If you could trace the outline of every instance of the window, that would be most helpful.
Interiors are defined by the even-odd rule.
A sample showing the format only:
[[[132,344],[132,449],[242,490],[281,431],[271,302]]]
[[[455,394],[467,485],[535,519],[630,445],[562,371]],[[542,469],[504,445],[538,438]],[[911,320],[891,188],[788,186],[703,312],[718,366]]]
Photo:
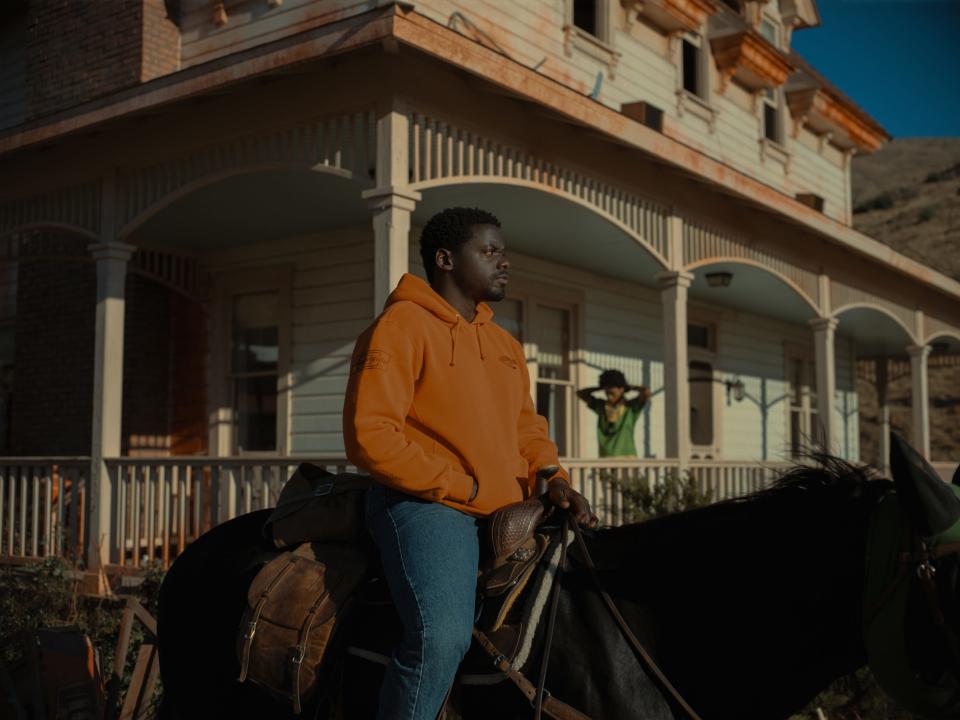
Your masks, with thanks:
[[[696,457],[713,457],[718,450],[719,443],[716,431],[718,420],[719,404],[716,399],[718,384],[715,372],[716,326],[713,322],[698,321],[695,320],[687,323],[689,405],[690,441]]]
[[[699,39],[688,36],[682,40],[682,77],[683,89],[692,94],[701,97],[702,93],[701,85],[700,56],[701,49]]]
[[[280,315],[279,292],[273,291],[234,295],[232,299],[230,354],[228,375],[234,421],[235,445],[238,452],[277,451],[278,402]]]
[[[780,47],[779,38],[779,26],[773,21],[767,17],[764,17],[761,21],[759,31],[761,36],[776,47]]]
[[[780,93],[779,89],[766,89],[763,93],[763,132],[766,139],[779,145],[783,145],[783,136],[781,124],[781,112]]]
[[[710,363],[698,360],[690,362],[689,366],[690,398],[690,436],[691,444],[695,447],[711,447],[714,442],[714,374],[713,367]]]
[[[687,336],[688,346],[709,350],[713,350],[712,335],[712,326],[693,323],[688,323],[687,330]]]
[[[796,458],[810,448],[811,444],[822,446],[823,435],[818,416],[817,401],[814,378],[814,364],[809,357],[794,354],[787,357],[787,370],[790,396],[789,439],[791,456]]]
[[[550,437],[556,444],[561,457],[568,456],[571,449],[570,438],[572,434],[571,420],[574,384],[571,372],[570,356],[571,346],[571,313],[568,309],[553,307],[537,303],[536,308],[536,323],[533,335],[537,350],[536,411],[547,419]]]
[[[523,310],[522,301],[515,299],[507,298],[496,303],[494,307],[494,322],[508,332],[519,342],[523,345]]]
[[[596,37],[600,37],[600,31],[599,10],[597,0],[573,0],[572,5],[573,15],[572,20],[574,25],[585,32]]]

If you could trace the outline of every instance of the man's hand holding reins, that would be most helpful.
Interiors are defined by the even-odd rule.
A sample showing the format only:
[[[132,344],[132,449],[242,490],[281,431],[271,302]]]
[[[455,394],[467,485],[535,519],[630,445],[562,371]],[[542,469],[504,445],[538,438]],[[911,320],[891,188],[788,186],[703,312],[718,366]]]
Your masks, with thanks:
[[[568,511],[579,525],[592,528],[596,526],[599,522],[598,518],[591,510],[589,503],[584,496],[569,486],[565,479],[558,476],[549,481],[546,495],[550,503],[557,507]]]

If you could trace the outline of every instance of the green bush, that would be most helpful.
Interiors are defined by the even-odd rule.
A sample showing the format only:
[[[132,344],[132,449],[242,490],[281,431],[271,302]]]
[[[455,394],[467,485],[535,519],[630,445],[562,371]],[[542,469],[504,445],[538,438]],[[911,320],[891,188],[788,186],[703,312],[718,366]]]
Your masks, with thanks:
[[[651,482],[648,472],[638,473],[632,477],[614,479],[614,485],[621,491],[624,514],[624,522],[640,522],[651,518],[691,509],[709,504],[714,500],[711,489],[702,490],[689,474],[681,475],[673,471],[668,471],[661,483]]]
[[[917,223],[920,224],[932,220],[937,215],[939,208],[937,205],[930,205],[923,208],[918,215]]]
[[[859,204],[854,210],[855,214],[881,209],[891,209],[895,203],[895,198],[893,193],[888,192],[884,192]]]

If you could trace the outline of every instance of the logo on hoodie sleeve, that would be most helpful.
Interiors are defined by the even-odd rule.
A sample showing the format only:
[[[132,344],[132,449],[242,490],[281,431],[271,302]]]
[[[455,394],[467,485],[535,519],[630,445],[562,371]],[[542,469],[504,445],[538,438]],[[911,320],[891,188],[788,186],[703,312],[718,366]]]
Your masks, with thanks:
[[[390,361],[390,353],[380,350],[368,350],[360,353],[353,358],[351,366],[351,373],[358,372],[364,370],[372,370],[385,369]]]

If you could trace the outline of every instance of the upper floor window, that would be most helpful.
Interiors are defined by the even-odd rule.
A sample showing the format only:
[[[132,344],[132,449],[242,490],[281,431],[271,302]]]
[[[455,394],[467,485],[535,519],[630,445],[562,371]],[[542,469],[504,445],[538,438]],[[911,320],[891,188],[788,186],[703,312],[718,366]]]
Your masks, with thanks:
[[[680,61],[682,77],[682,87],[686,92],[703,100],[707,100],[708,76],[707,52],[701,36],[688,33],[683,36],[681,43],[681,56]]]
[[[575,26],[588,33],[597,37],[600,37],[600,28],[599,9],[597,0],[572,0],[573,10],[573,15],[572,19]]]
[[[781,46],[780,39],[780,28],[778,24],[765,15],[761,20],[759,28],[760,35],[774,46],[779,48]]]
[[[784,145],[783,131],[781,93],[779,89],[765,89],[762,95],[762,105],[763,115],[762,119],[763,127],[763,134],[766,139],[779,145]]]

